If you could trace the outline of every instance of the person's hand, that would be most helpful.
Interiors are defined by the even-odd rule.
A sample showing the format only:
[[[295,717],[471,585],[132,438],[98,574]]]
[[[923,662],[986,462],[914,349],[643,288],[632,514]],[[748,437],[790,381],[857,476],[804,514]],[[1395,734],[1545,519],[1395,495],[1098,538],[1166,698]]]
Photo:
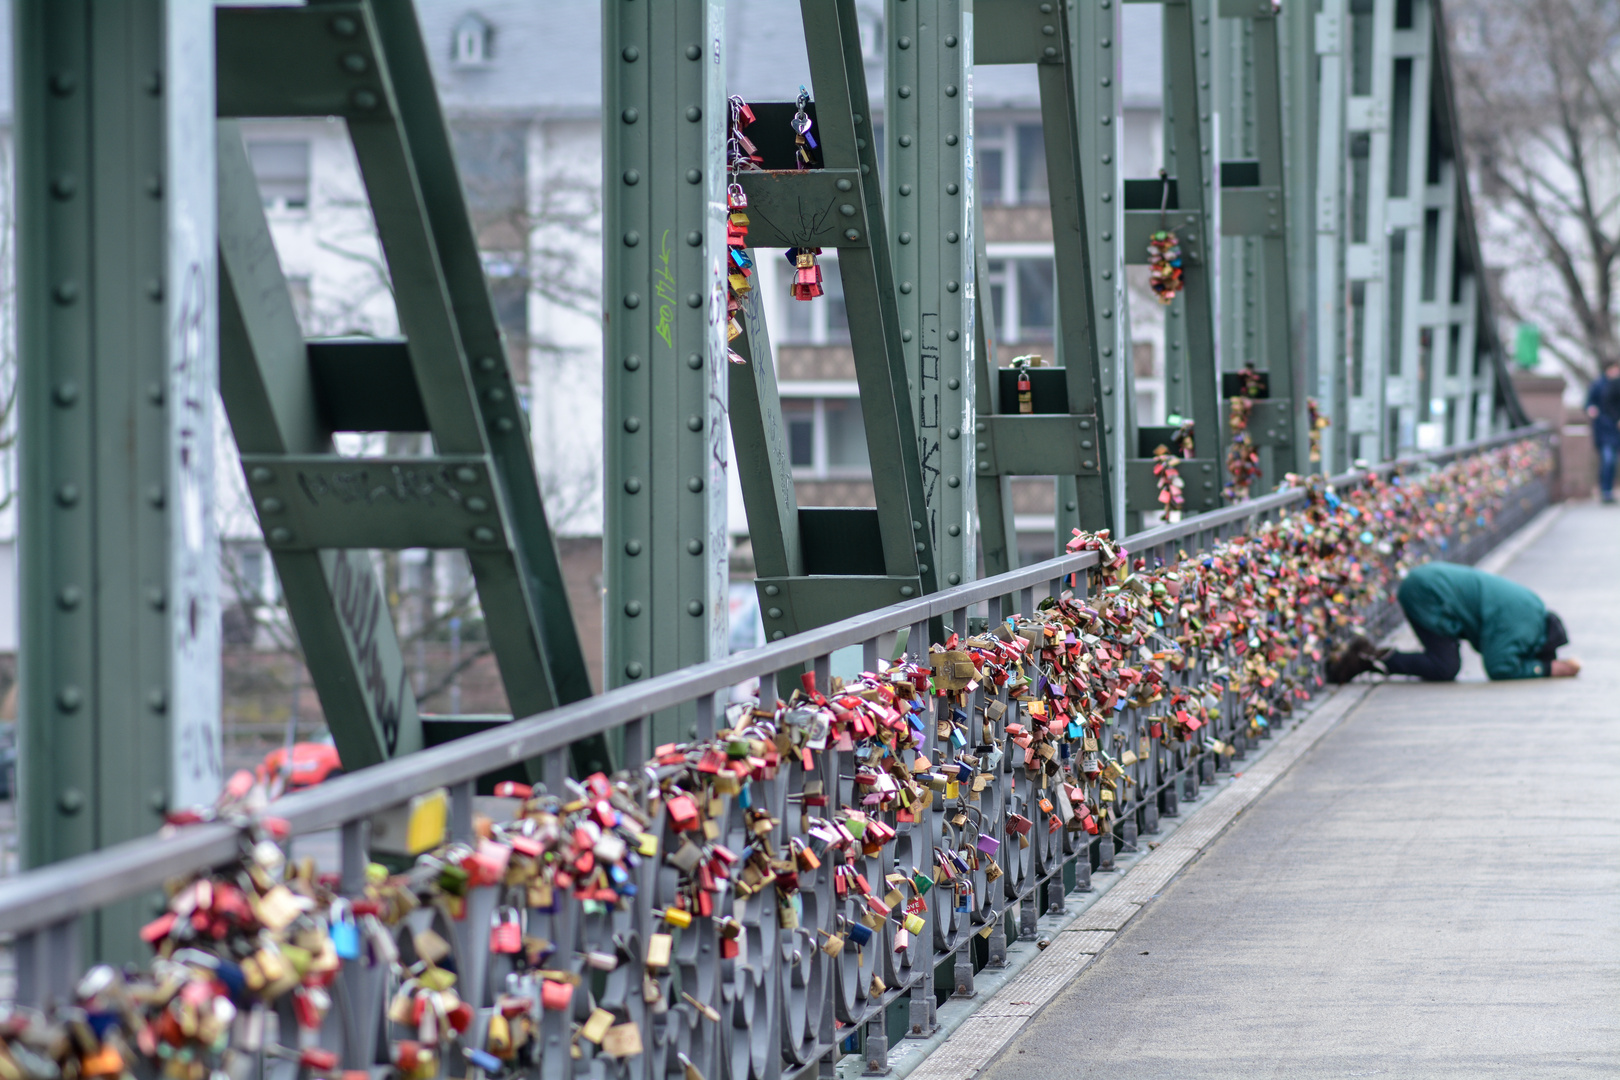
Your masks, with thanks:
[[[1554,659],[1550,666],[1550,677],[1557,678],[1573,677],[1579,674],[1582,665],[1575,659]]]
[[[1598,415],[1598,409],[1594,406],[1588,406],[1585,411],[1589,417],[1595,419]]]

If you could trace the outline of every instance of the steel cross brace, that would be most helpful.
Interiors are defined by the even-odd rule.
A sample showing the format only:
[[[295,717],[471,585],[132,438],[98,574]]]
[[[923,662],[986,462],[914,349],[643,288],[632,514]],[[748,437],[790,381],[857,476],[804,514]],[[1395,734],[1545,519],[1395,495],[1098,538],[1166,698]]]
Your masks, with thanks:
[[[1112,302],[1117,284],[1096,271],[1118,276],[1107,262],[1114,231],[1092,243],[1091,207],[1110,203],[1116,196],[1107,188],[1087,196],[1088,173],[1095,171],[1100,184],[1110,171],[1087,159],[1081,129],[1080,65],[1076,42],[1083,38],[1070,5],[1030,0],[977,0],[974,21],[974,60],[977,65],[1031,63],[1037,66],[1053,229],[1057,295],[1057,345],[1062,367],[1030,370],[1035,413],[1020,415],[1010,369],[997,368],[988,336],[976,359],[975,448],[978,513],[985,526],[987,570],[1016,561],[1005,477],[1030,474],[1059,476],[1058,547],[1067,539],[1065,523],[1091,529],[1116,528],[1116,505],[1110,486],[1110,450],[1107,427],[1115,385],[1105,378],[1104,363],[1114,359],[1125,312]],[[979,295],[984,295],[986,266],[979,252]],[[1104,303],[1097,302],[1099,286],[1106,286]]]
[[[222,387],[252,497],[341,756],[351,770],[417,749],[425,742],[389,613],[364,548],[448,547],[466,549],[490,638],[512,710],[521,717],[590,695],[590,687],[541,499],[525,419],[520,411],[413,7],[407,0],[341,0],[294,8],[226,8],[216,13],[220,117],[339,116],[347,121],[387,263],[404,341],[304,343],[296,323],[238,131],[228,122],[221,127],[220,171],[223,337]],[[332,423],[363,421],[432,435],[435,456],[407,459],[338,459],[331,450]],[[582,752],[596,765],[604,758],[597,745]],[[362,405],[350,400],[362,393],[381,400]]]
[[[800,171],[784,168],[738,175],[749,201],[749,241],[760,248],[837,248],[872,470],[876,508],[797,508],[781,432],[780,407],[763,316],[752,296],[741,313],[746,335],[733,344],[749,364],[733,367],[729,383],[736,400],[732,421],[758,574],[757,585],[767,638],[773,640],[890,603],[935,591],[939,577],[905,361],[904,341],[882,199],[854,0],[801,0],[822,168]],[[767,115],[786,123],[792,107],[755,104],[755,114]]]

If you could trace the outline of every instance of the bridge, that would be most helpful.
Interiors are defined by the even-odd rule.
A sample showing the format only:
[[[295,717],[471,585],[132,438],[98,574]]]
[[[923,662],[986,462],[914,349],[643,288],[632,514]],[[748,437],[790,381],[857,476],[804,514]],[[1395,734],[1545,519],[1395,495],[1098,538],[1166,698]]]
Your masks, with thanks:
[[[546,485],[577,433],[538,434],[528,360],[501,317],[500,260],[455,139],[424,2],[319,0],[300,5],[68,4],[15,0],[22,454],[21,873],[0,883],[15,978],[0,1033],[6,1079],[137,1075],[710,1078],[1004,1072],[1035,1066],[1223,1074],[1284,1060],[1335,1076],[1374,1048],[1402,1068],[1437,1070],[1488,1016],[1454,988],[1469,982],[1503,1002],[1602,999],[1601,951],[1569,945],[1567,897],[1601,894],[1601,853],[1536,824],[1603,804],[1604,583],[1570,581],[1569,566],[1603,564],[1599,512],[1558,507],[1558,430],[1530,421],[1509,380],[1462,162],[1442,10],[1432,1],[1165,0],[1146,23],[1107,0],[804,0],[768,96],[732,86],[737,28],[721,0],[603,0],[600,35],[602,692],[597,692]],[[1486,561],[1538,588],[1563,615],[1594,669],[1578,683],[1323,686],[1322,661],[1350,633],[1396,631],[1395,585],[1417,564]],[[345,775],[302,791],[221,768],[219,526],[234,483],[266,553]],[[290,191],[252,124],[329,123],[350,159],[398,333],[309,334],[277,221]],[[429,712],[404,644],[395,553],[455,552],[509,712]],[[825,324],[839,295],[858,427],[795,426],[767,285]],[[1013,177],[1044,178],[1044,204],[1003,206],[975,148],[975,95],[1004,74],[1032,90]],[[1124,53],[1147,26],[1162,64],[1163,139],[1150,175],[1128,176]],[[1466,1061],[1508,1071],[1607,1064],[1606,1028],[1547,1023]],[[1050,240],[1048,354],[1028,352],[1038,289],[992,259],[988,223]],[[868,505],[816,505],[803,467],[827,465],[829,440],[870,460]],[[727,618],[743,535],[765,644],[732,651]],[[488,72],[501,38],[480,14],[450,28],[459,70]],[[1531,932],[1511,888],[1540,856],[1558,923]],[[1160,326],[1159,399],[1138,392],[1132,319]],[[1558,736],[1525,742],[1526,717],[1556,714]],[[1047,508],[1029,546],[1031,493]]]

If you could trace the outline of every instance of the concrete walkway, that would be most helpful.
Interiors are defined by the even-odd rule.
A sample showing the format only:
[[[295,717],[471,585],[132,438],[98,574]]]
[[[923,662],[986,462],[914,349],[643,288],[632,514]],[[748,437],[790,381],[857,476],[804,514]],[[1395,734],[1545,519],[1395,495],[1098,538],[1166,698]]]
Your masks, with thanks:
[[[1488,684],[1474,655],[1456,686],[1391,681],[1375,689],[1123,930],[1116,941],[1022,1031],[983,1076],[987,1080],[1267,1077],[1620,1077],[1620,508],[1573,505],[1502,572],[1537,590],[1564,619],[1586,671],[1576,680]]]

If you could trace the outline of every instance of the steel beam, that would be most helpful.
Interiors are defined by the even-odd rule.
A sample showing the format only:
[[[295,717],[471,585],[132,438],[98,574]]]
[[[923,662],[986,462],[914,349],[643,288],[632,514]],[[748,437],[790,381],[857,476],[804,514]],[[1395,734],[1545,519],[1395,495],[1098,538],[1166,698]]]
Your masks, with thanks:
[[[21,465],[20,833],[22,865],[38,866],[147,834],[160,826],[166,809],[212,800],[220,779],[217,548],[210,507],[213,491],[214,274],[212,89],[203,63],[212,33],[209,8],[144,0],[116,4],[22,0],[15,5]],[[132,903],[99,914],[86,929],[90,956],[134,959],[144,910]]]
[[[887,65],[884,137],[890,141],[886,174],[892,260],[898,284],[897,304],[929,517],[928,524],[942,581],[953,586],[977,575],[977,547],[972,479],[976,473],[973,435],[975,325],[972,84],[974,19],[973,0],[886,0]]]
[[[603,4],[606,361],[604,365],[606,664],[608,684],[618,686],[726,654],[730,547],[726,530],[727,427],[724,137],[727,125],[723,0],[675,0],[664,4]],[[655,740],[687,736],[690,722],[671,716],[656,723]]]

